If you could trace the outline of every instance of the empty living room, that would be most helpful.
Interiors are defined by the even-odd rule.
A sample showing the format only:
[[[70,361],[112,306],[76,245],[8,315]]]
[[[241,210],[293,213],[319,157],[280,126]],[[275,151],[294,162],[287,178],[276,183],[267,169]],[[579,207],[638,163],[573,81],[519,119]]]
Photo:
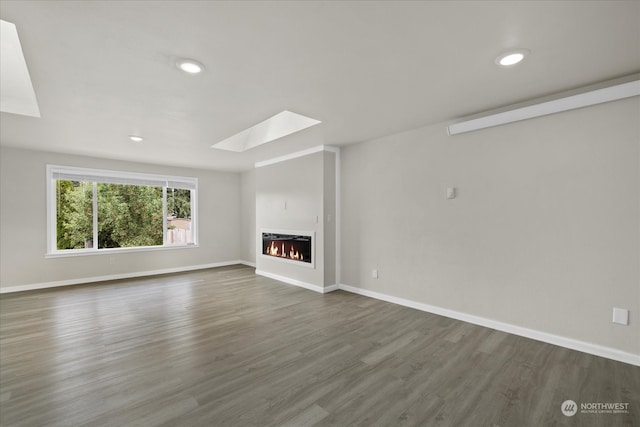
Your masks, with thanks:
[[[403,426],[449,427],[640,426],[640,0],[550,1],[383,1],[1,0],[0,5],[0,427],[151,426],[232,427]]]

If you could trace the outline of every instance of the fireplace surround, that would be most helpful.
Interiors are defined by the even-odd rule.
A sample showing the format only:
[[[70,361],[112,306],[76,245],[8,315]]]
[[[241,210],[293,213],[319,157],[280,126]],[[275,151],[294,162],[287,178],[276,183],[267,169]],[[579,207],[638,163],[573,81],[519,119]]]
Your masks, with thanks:
[[[314,232],[309,231],[305,232],[291,231],[286,231],[262,230],[261,236],[262,240],[262,248],[261,255],[267,258],[292,263],[303,266],[309,266],[314,267]]]

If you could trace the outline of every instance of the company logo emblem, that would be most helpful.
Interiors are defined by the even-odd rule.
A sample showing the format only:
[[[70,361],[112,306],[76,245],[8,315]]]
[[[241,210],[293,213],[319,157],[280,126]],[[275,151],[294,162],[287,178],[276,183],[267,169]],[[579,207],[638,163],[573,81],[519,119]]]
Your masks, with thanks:
[[[561,410],[564,415],[568,417],[574,416],[577,412],[578,408],[576,402],[572,400],[565,400],[561,405]]]

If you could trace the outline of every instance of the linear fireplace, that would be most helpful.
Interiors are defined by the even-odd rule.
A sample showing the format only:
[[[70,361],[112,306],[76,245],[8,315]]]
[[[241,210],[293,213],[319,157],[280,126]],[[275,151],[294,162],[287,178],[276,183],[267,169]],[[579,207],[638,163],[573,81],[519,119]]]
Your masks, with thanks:
[[[287,233],[273,232],[262,232],[262,255],[272,258],[289,262],[299,263],[302,265],[308,265],[313,266],[313,232],[305,232],[301,233],[291,232]]]

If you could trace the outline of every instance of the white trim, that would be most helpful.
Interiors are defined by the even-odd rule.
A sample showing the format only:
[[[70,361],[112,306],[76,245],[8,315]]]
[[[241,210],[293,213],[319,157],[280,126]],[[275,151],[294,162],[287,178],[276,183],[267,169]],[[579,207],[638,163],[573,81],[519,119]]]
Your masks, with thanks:
[[[99,226],[98,217],[99,213],[98,206],[98,183],[93,181],[92,186],[92,247],[91,251],[97,251],[99,248]],[[49,248],[47,254],[55,254],[59,252],[57,248],[57,227],[51,231],[55,234],[54,246]],[[163,228],[163,245],[164,243],[164,235],[166,235],[166,228]],[[57,207],[56,210],[57,213]]]
[[[125,184],[160,186],[189,189],[197,189],[198,177],[189,177],[147,173],[132,172],[119,170],[111,170],[47,164],[47,177],[52,178],[57,174],[61,174],[65,179],[76,180],[83,180],[91,182],[111,182]],[[183,184],[183,187],[176,187],[175,184]],[[115,177],[119,181],[112,181]],[[106,181],[101,181],[102,177]]]
[[[311,263],[301,260],[297,260],[281,257],[268,255],[259,253],[258,256],[265,260],[272,260],[278,262],[286,263],[292,265],[315,269],[315,264],[313,258]]]
[[[335,234],[335,280],[338,285],[341,281],[341,150],[336,147],[335,156]]]
[[[633,354],[616,349],[548,333],[490,319],[422,303],[344,284],[340,284],[339,289],[349,292],[404,306],[482,326],[547,343],[618,361],[634,365],[640,366],[640,355]]]
[[[254,163],[254,168],[258,168],[278,163],[313,154],[320,152],[327,151],[337,153],[339,148],[331,146],[320,145],[311,148],[292,153],[278,157]]]
[[[244,260],[239,260],[238,263],[251,267],[255,268],[257,263]]]
[[[168,196],[167,189],[169,187],[162,187],[162,219],[163,225],[162,223],[163,230],[167,230],[168,222],[167,218],[168,214],[168,205],[167,194]],[[163,231],[163,246],[167,245],[168,237],[168,233]],[[97,213],[97,197],[94,196],[95,204],[94,208]],[[94,229],[97,233],[98,226],[96,217],[96,224],[94,224]],[[96,236],[94,241],[98,243],[98,237]]]
[[[56,212],[57,205],[54,194],[55,196],[57,194],[56,187],[56,181],[52,179],[52,165],[47,164],[46,167],[46,213],[47,217],[46,219],[47,223],[46,236],[47,244],[45,252],[46,253],[50,252],[50,249],[57,246],[56,238],[57,240],[57,210]]]
[[[286,277],[256,269],[255,274],[282,282],[288,284],[296,286],[324,294],[332,291],[337,290],[337,285],[333,285],[326,287],[321,286]]]
[[[42,289],[99,282],[133,278],[191,271],[205,269],[221,267],[232,265],[244,264],[243,261],[236,260],[234,261],[229,261],[199,265],[163,269],[119,274],[91,277],[71,279],[59,281],[29,284],[4,287],[0,287],[0,294]]]
[[[329,145],[322,145],[323,149],[323,151],[331,152],[337,154],[339,154],[341,150],[340,147],[333,146]]]
[[[447,126],[448,133],[450,136],[505,124],[585,107],[613,101],[640,95],[640,80],[634,81],[591,91],[550,101],[540,103],[499,113],[457,123]]]
[[[54,258],[59,258],[85,256],[101,256],[109,254],[122,253],[140,252],[159,251],[181,249],[199,248],[199,244],[168,244],[166,245],[134,247],[114,248],[104,248],[99,250],[89,249],[78,249],[60,250],[54,253],[45,253],[44,257],[47,259]]]
[[[334,285],[325,286],[324,289],[324,293],[328,293],[339,290],[340,288],[338,284],[332,284]]]

